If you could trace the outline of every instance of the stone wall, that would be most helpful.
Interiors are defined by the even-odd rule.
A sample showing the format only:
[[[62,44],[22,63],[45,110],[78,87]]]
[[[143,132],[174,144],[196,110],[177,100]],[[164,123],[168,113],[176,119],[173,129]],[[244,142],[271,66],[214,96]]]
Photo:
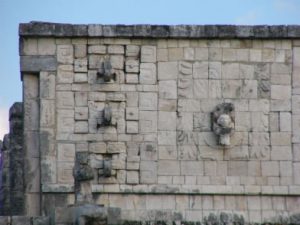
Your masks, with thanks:
[[[222,212],[238,213],[247,221],[256,222],[269,221],[278,216],[289,217],[299,212],[300,181],[299,176],[299,102],[300,34],[298,26],[146,26],[69,25],[40,23],[32,23],[20,25],[20,45],[21,67],[24,91],[25,167],[30,169],[25,175],[27,214],[32,215],[48,214],[56,207],[75,203],[73,170],[76,152],[88,152],[87,163],[93,168],[94,178],[92,187],[95,203],[109,207],[120,207],[122,220],[164,220],[201,221],[211,214],[218,215]],[[231,115],[233,130],[230,134],[230,145],[220,145],[212,114],[221,103],[231,103],[233,107]]]

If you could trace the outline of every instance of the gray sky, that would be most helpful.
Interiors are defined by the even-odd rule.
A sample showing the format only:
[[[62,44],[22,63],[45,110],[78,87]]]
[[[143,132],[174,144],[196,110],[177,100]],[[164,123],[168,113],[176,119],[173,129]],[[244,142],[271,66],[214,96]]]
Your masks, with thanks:
[[[249,25],[262,24],[300,24],[300,0],[182,0],[84,0],[0,0],[0,19],[1,23],[0,36],[0,135],[0,139],[8,130],[8,110],[14,101],[22,101],[22,92],[19,69],[18,42],[18,24],[22,22],[39,21],[86,24],[90,23],[113,24],[225,24],[245,24]]]

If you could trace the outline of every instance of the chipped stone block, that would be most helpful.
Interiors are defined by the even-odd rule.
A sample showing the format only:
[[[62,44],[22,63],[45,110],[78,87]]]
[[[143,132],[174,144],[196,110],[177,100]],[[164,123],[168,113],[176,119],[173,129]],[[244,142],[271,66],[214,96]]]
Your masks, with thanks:
[[[140,152],[141,160],[153,160],[153,161],[157,160],[157,147],[156,143],[150,142],[145,142],[140,144]]]
[[[174,80],[169,80],[167,81],[159,81],[159,98],[162,99],[177,99],[177,82]]]
[[[125,63],[126,66],[125,69],[127,73],[138,73],[140,69],[139,66],[139,61],[137,60],[131,59],[127,59]]]
[[[140,76],[139,74],[140,79],[140,83],[143,84],[156,84],[157,79],[156,76],[156,65],[153,63],[141,63],[140,66]]]
[[[154,46],[147,46],[145,45],[141,47],[141,62],[156,62],[156,47]]]
[[[126,124],[126,133],[131,134],[137,134],[139,131],[139,125],[138,121],[127,121]]]
[[[87,55],[87,46],[84,44],[78,44],[74,45],[74,52],[75,58],[85,58]]]

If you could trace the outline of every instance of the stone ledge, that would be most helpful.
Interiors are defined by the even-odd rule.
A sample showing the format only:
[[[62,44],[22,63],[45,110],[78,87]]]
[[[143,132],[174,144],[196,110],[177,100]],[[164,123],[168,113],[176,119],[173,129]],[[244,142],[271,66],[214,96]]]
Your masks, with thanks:
[[[261,195],[296,196],[300,196],[300,186],[255,186],[233,185],[235,186],[221,185],[217,186],[211,185],[182,185],[184,186],[176,185],[130,185],[108,184],[96,184],[92,185],[92,189],[93,193],[98,193],[133,194],[174,194],[178,195],[185,194],[208,195]],[[47,184],[43,184],[42,189],[43,193],[74,193],[74,185]]]
[[[79,25],[42,22],[31,22],[29,23],[21,23],[19,26],[19,35],[24,37],[28,36],[49,37],[124,37],[147,38],[235,38],[268,39],[291,38],[300,38],[300,25],[271,25],[273,26],[265,25],[248,26],[240,25],[105,25],[99,24]]]

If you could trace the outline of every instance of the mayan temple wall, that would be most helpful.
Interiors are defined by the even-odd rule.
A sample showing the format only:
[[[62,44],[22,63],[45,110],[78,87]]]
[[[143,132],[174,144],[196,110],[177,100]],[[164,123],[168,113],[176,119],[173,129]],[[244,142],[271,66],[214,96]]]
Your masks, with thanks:
[[[77,154],[87,154],[86,162],[93,170],[92,190],[94,203],[108,207],[120,208],[120,220],[149,221],[204,221],[218,219],[240,222],[299,221],[300,205],[300,26],[151,26],[71,25],[44,23],[20,24],[20,57],[23,86],[24,120],[25,209],[28,216],[49,215],[56,207],[56,213],[65,213],[61,208],[75,203],[73,170]]]

